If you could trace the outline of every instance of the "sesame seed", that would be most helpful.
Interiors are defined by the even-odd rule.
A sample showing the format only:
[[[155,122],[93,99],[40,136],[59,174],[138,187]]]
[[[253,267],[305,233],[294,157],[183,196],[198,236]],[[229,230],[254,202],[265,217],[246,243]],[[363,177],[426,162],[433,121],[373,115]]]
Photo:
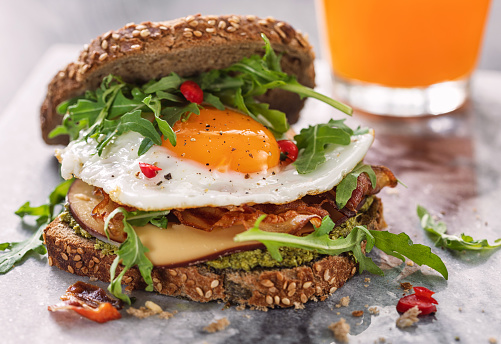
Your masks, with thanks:
[[[210,286],[212,289],[216,288],[219,284],[219,280],[213,280]]]
[[[148,29],[143,29],[142,31],[141,29],[140,36],[144,38],[145,38],[149,36],[150,36],[151,33],[150,32]]]
[[[280,298],[277,294],[274,298],[275,305],[276,303],[278,305],[280,302]]]
[[[152,311],[156,314],[162,313],[162,311],[163,311],[161,307],[155,303],[151,301],[146,301],[145,303],[145,307],[150,310]]]
[[[351,275],[354,275],[356,272],[356,267],[353,267],[352,272],[351,270]]]
[[[88,265],[90,269],[91,268],[94,267],[95,263],[93,260],[91,260]]]
[[[185,274],[184,273],[181,277],[181,282],[184,282],[182,283],[186,282],[187,278],[187,275]]]
[[[74,270],[72,266],[70,265],[69,264],[67,268],[69,272],[73,274],[74,272]]]
[[[232,16],[228,21],[238,23],[240,22],[240,18],[236,16]]]
[[[108,54],[106,53],[104,53],[99,56],[99,61],[104,61],[108,56]]]
[[[48,261],[50,267],[51,265],[52,267],[53,263],[52,257],[48,257]]]
[[[247,15],[246,18],[248,21],[252,22],[256,20],[256,16],[252,15]]]
[[[138,44],[135,44],[131,46],[131,49],[134,50],[138,50],[142,47]]]
[[[163,287],[161,283],[157,283],[156,286],[157,291],[160,292],[161,292],[161,291]]]
[[[235,27],[237,29],[241,26],[235,22],[230,22],[231,26]]]
[[[68,257],[66,253],[62,252],[61,255],[61,256],[65,261],[68,260]]]
[[[111,35],[112,33],[113,32],[109,31],[105,33],[102,38],[104,40],[108,39]]]
[[[80,261],[76,263],[75,267],[79,269],[83,266],[83,263]]]
[[[147,26],[142,24],[136,26],[136,30],[143,30],[147,28]]]
[[[160,281],[158,278],[154,277],[153,280],[154,283],[159,283]]]
[[[272,296],[268,295],[267,295],[265,299],[267,304],[271,305],[273,303],[273,299]]]
[[[228,32],[234,32],[238,29],[233,26],[228,26],[226,30]]]
[[[120,36],[118,33],[114,33],[113,32],[112,37],[114,40],[119,40]]]
[[[90,67],[90,65],[88,64],[84,64],[81,69],[81,73],[85,73]]]
[[[199,22],[196,20],[192,20],[194,21],[189,22],[189,24],[191,27],[195,27],[198,26]]]
[[[294,289],[290,290],[287,294],[289,297],[291,297],[295,294],[296,290],[297,289]]]
[[[80,254],[84,254],[84,253],[83,249],[79,247],[78,249],[77,247],[77,252]]]
[[[84,267],[81,268],[82,273],[87,274],[89,270],[88,269],[88,268],[84,266]]]
[[[106,50],[108,47],[108,42],[107,40],[103,40],[101,44],[101,48],[104,50]]]
[[[282,300],[281,300],[283,304],[288,305],[290,305],[290,300],[287,298],[282,298]]]
[[[207,24],[210,26],[214,26],[216,24],[216,20],[212,19],[211,19],[207,21]]]
[[[100,260],[96,257],[92,257],[93,261],[96,263],[100,263]]]
[[[331,289],[330,287],[329,293],[331,293],[331,294],[335,292],[337,289],[337,287],[332,287]]]
[[[177,271],[172,269],[169,269],[168,271],[171,276],[175,276],[177,275]]]
[[[189,17],[188,15],[185,19],[186,22],[189,22],[194,20],[195,18],[194,16],[190,15]]]
[[[193,35],[193,33],[189,31],[186,32],[185,33],[184,31],[183,36],[187,38],[191,38]]]
[[[219,19],[218,18],[218,16],[214,15],[209,15],[205,17],[208,19],[213,20]]]
[[[325,270],[323,278],[324,278],[324,282],[325,280],[326,282],[330,280],[330,272],[329,270]]]
[[[288,285],[288,281],[285,281],[284,285],[283,283],[283,290],[286,290]]]
[[[267,279],[263,280],[260,282],[263,286],[268,287],[273,287],[274,285],[274,284],[271,280]]]
[[[204,29],[207,30],[205,31],[209,33],[213,33],[217,30],[215,28],[211,27]]]
[[[79,255],[75,255],[73,258],[74,261],[80,261],[81,260],[81,256]]]
[[[202,297],[204,296],[203,290],[199,287],[196,287],[195,289],[198,294]]]
[[[192,33],[197,37],[200,37],[204,34],[200,31],[197,30]]]
[[[160,26],[159,29],[161,30],[165,30],[163,31],[168,30],[168,28],[164,26]]]
[[[294,290],[295,290],[297,286],[295,282],[293,282],[289,284],[288,289],[289,291]]]
[[[308,297],[303,293],[300,295],[300,299],[302,303],[306,303],[308,301]]]
[[[138,30],[133,30],[132,32],[132,36],[134,37],[138,37],[140,35],[140,31]]]
[[[261,20],[258,20],[258,24],[262,26],[263,26],[267,25],[267,21],[263,19],[259,19]]]
[[[316,266],[315,264],[315,270],[318,272],[320,272],[322,268],[321,266],[317,264]]]
[[[94,274],[96,274],[97,273],[99,269],[99,265],[97,265],[95,266],[93,272],[94,270]]]
[[[284,277],[282,273],[278,272],[277,271],[276,276],[279,281],[283,281]]]
[[[226,22],[221,20],[218,25],[218,28],[221,29],[225,29],[227,25]]]
[[[204,294],[205,298],[210,298],[212,295],[212,290],[208,290],[205,294],[205,296]]]
[[[287,36],[283,30],[282,30],[277,24],[274,28],[277,33],[284,39],[288,37]]]

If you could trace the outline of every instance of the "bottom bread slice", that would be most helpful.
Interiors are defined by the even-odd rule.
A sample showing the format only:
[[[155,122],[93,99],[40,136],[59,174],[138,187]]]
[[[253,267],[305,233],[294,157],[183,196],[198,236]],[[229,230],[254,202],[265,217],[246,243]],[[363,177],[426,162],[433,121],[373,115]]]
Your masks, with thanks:
[[[250,271],[210,268],[205,263],[184,267],[169,268],[163,267],[154,267],[152,274],[154,289],[162,294],[189,299],[199,302],[220,301],[258,308],[291,307],[300,307],[309,300],[324,300],[344,284],[357,271],[357,264],[351,255],[343,254],[338,256],[326,256],[302,266],[287,268],[256,268]],[[110,282],[110,267],[116,256],[111,254],[106,255],[94,248],[94,240],[84,238],[76,234],[72,228],[58,217],[44,230],[44,241],[47,248],[49,265],[54,266],[77,275],[93,277],[105,282]],[[384,225],[382,201],[376,197],[367,212],[357,215],[357,225],[367,225],[369,229],[382,229]],[[134,267],[126,272],[123,281],[127,286],[127,290],[144,289],[146,285],[140,274],[138,269]],[[121,271],[119,266],[117,274]]]

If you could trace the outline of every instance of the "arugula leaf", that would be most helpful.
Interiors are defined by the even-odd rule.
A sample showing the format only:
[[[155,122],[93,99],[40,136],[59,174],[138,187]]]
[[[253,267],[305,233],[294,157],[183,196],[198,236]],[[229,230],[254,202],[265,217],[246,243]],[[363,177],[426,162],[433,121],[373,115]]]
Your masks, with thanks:
[[[351,197],[352,196],[352,192],[356,189],[358,176],[362,173],[366,173],[369,177],[373,188],[377,187],[376,186],[376,177],[375,173],[370,165],[367,165],[360,161],[355,168],[347,175],[343,179],[336,187],[336,203],[339,209],[343,208]]]
[[[462,251],[463,250],[486,251],[501,248],[501,238],[494,241],[495,245],[490,245],[486,239],[475,240],[470,236],[462,233],[460,237],[446,234],[447,228],[446,224],[441,221],[437,223],[433,219],[429,212],[422,206],[418,205],[417,209],[417,213],[420,220],[421,227],[425,230],[434,241],[435,246],[440,247],[445,247],[449,249]]]
[[[120,246],[117,255],[110,268],[111,281],[108,289],[115,296],[130,305],[131,303],[130,298],[122,292],[122,287],[121,283],[123,277],[128,270],[134,266],[137,266],[143,278],[147,285],[146,290],[149,291],[153,291],[153,283],[151,275],[153,265],[150,260],[146,257],[145,253],[149,251],[148,248],[144,247],[133,228],[127,220],[129,213],[123,208],[119,207],[112,212],[106,219],[105,224],[105,231],[108,236],[108,232],[107,230],[110,218],[111,219],[120,212],[124,215],[123,220],[124,230],[127,235],[126,239]],[[123,266],[122,270],[118,276],[116,276],[116,270],[120,262]]]
[[[383,271],[368,257],[362,252],[361,245],[362,241],[366,240],[366,252],[370,252],[374,246],[388,254],[404,260],[404,255],[419,265],[426,265],[434,269],[447,279],[448,273],[446,268],[440,257],[432,253],[429,247],[418,244],[413,244],[411,240],[405,233],[395,234],[385,231],[368,230],[365,226],[356,226],[345,238],[331,239],[329,235],[335,225],[327,215],[323,220],[320,227],[316,228],[314,232],[306,236],[300,237],[283,233],[266,232],[259,229],[259,225],[266,215],[262,215],[256,222],[252,228],[235,236],[234,240],[238,242],[253,240],[262,242],[275,260],[282,261],[279,248],[284,246],[316,251],[321,254],[336,255],[345,252],[352,252],[359,265],[360,273],[366,270],[374,274],[383,275]]]
[[[55,218],[54,208],[61,204],[64,200],[70,186],[74,180],[67,180],[59,184],[51,193],[49,197],[49,203],[36,207],[32,207],[28,201],[20,207],[15,213],[22,218],[26,216],[35,216],[38,229],[31,237],[21,242],[5,243],[0,244],[0,251],[10,250],[0,255],[0,274],[4,274],[14,267],[15,264],[19,262],[28,254],[32,252],[40,254],[45,254],[46,250],[43,244],[42,236],[44,228]]]
[[[299,135],[295,135],[294,139],[300,152],[298,157],[294,164],[297,170],[301,174],[308,173],[316,169],[318,165],[322,164],[325,160],[325,149],[328,144],[349,145],[351,142],[351,136],[353,131],[345,129],[346,127],[342,121],[336,121],[331,119],[328,123],[315,125],[301,130]]]
[[[395,234],[385,231],[369,230],[375,239],[375,244],[377,248],[390,255],[400,259],[404,262],[405,260],[404,256],[408,258],[418,265],[426,265],[432,268],[441,274],[446,279],[448,279],[448,272],[446,267],[440,257],[431,252],[430,247],[419,244],[414,244],[406,233]]]

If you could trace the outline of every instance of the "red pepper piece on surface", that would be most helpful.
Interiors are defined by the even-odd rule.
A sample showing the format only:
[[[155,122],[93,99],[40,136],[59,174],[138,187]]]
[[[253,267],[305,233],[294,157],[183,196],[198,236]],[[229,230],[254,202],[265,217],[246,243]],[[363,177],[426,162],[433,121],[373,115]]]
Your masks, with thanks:
[[[149,164],[140,162],[139,165],[142,173],[148,178],[152,178],[156,176],[158,172],[158,171],[162,170],[162,169],[154,165]]]
[[[404,313],[409,309],[417,306],[421,312],[420,316],[421,315],[426,315],[437,311],[435,304],[439,304],[432,296],[434,292],[424,287],[413,287],[415,293],[410,295],[405,296],[400,299],[396,307],[398,312]]]
[[[279,140],[277,142],[281,152],[280,157],[280,161],[288,163],[292,163],[293,162],[297,159],[298,153],[298,148],[295,143],[289,140]]]
[[[200,104],[202,103],[203,99],[203,92],[199,85],[196,83],[192,81],[188,80],[188,81],[183,82],[180,87],[180,90],[184,97],[189,101],[193,103]]]

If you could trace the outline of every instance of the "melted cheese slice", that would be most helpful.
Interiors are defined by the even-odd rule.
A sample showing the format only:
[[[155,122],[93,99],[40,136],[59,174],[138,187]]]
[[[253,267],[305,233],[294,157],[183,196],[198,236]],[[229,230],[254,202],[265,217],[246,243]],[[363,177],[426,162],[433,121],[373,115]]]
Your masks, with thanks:
[[[233,241],[234,236],[246,230],[243,226],[233,226],[229,228],[218,229],[208,232],[180,224],[169,224],[167,229],[162,229],[150,224],[142,227],[134,227],[137,234],[143,245],[150,250],[145,254],[155,266],[162,266],[173,267],[190,265],[217,258],[226,254],[262,247],[259,242],[242,242],[238,243]],[[103,221],[95,219],[91,214],[95,206],[102,200],[102,196],[94,194],[94,188],[80,180],[76,180],[71,187],[68,196],[71,214],[81,227],[93,235],[102,239],[106,238]],[[114,231],[110,237],[117,242],[122,242],[125,238],[123,231]]]

